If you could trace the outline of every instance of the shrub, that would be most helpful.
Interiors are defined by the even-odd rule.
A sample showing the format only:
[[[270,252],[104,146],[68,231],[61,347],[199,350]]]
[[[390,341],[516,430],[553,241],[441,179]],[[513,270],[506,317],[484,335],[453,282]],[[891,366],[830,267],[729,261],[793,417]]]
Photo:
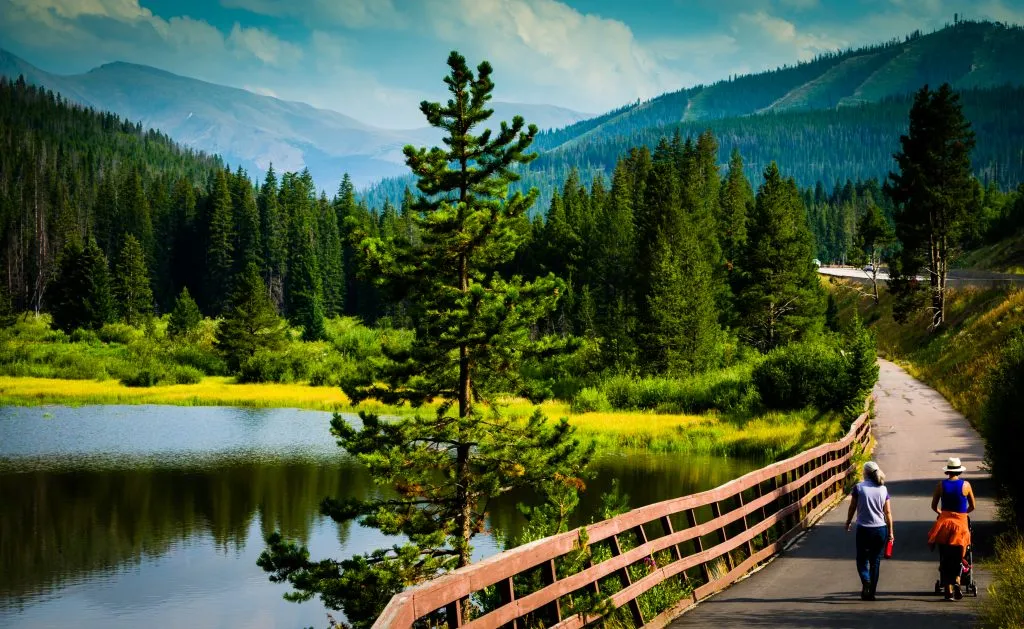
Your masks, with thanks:
[[[127,345],[141,336],[139,330],[123,323],[109,323],[103,325],[97,333],[98,338],[105,343],[118,343]]]
[[[1019,444],[1024,442],[1024,423],[1021,419],[1021,409],[1024,405],[1024,335],[1018,332],[1009,341],[1002,351],[999,362],[989,375],[988,386],[988,397],[982,413],[982,429],[986,443],[986,457],[994,479],[1000,486],[1018,524],[1024,523],[1024,469],[1018,464]]]
[[[168,379],[175,384],[199,384],[205,375],[199,370],[190,366],[178,365],[170,369],[168,375]]]
[[[191,367],[206,375],[227,375],[228,371],[227,365],[223,358],[211,348],[207,348],[197,345],[186,344],[188,345],[172,345],[169,351],[169,358],[180,365]]]
[[[1024,626],[1024,597],[1020,596],[1024,589],[1024,540],[1017,534],[1007,534],[997,539],[995,559],[990,565],[994,581],[989,588],[989,597],[983,600],[980,616],[980,625],[986,629],[999,629]]]
[[[581,390],[572,401],[570,408],[571,412],[576,413],[596,412],[607,411],[611,408],[608,400],[603,391],[588,387]]]
[[[825,410],[841,409],[847,405],[848,379],[848,361],[834,344],[820,339],[790,344],[772,351],[762,363],[753,371],[753,379],[762,401],[769,408],[791,410],[812,406]]]
[[[154,362],[150,362],[142,367],[134,373],[120,378],[123,385],[130,387],[150,387],[155,386],[168,378],[168,371],[160,365]]]
[[[758,393],[753,384],[751,373],[754,366],[761,358],[753,358],[744,363],[728,368],[697,374],[681,379],[659,378],[638,378],[622,375],[613,376],[602,383],[601,389],[612,408],[620,410],[654,410],[667,413],[699,413],[715,410],[731,413],[748,411],[758,405]]]
[[[43,338],[43,342],[50,343],[68,343],[70,339],[69,335],[62,330],[50,330]]]
[[[100,343],[100,340],[95,330],[83,328],[76,328],[70,335],[70,340],[75,343],[96,344]]]
[[[290,383],[306,381],[309,377],[310,370],[312,366],[307,356],[303,356],[301,351],[297,351],[294,346],[284,351],[273,351],[265,349],[260,349],[240,364],[238,378],[239,382],[248,383],[276,382],[281,383]]]

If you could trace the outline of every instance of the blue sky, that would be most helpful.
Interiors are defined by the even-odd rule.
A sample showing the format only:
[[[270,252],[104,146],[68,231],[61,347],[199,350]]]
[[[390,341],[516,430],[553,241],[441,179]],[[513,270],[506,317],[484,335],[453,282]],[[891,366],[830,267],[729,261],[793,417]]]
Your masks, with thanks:
[[[585,112],[599,113],[639,98],[810,58],[820,52],[886,40],[919,29],[930,30],[952,21],[954,15],[1024,23],[1024,0],[203,0],[0,0],[0,45],[44,69],[59,73],[79,73],[106,62],[126,61],[156,66],[168,71],[334,109],[374,125],[395,128],[423,126],[417,102],[442,97],[446,52],[458,48],[473,63],[486,58],[495,66],[496,100],[553,104]]]

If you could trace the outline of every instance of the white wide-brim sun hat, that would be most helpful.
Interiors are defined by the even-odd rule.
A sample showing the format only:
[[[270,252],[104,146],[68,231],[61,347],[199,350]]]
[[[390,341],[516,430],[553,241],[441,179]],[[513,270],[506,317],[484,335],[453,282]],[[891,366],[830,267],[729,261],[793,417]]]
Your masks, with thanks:
[[[948,474],[959,473],[964,472],[966,468],[961,464],[961,460],[956,457],[950,457],[947,462],[944,472]]]

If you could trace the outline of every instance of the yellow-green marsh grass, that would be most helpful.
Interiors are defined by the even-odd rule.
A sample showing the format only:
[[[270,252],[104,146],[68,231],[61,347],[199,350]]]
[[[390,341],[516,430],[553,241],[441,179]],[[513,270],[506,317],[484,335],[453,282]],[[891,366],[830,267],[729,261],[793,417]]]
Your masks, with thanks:
[[[235,384],[231,378],[208,377],[198,384],[158,386],[145,388],[128,387],[115,380],[69,380],[2,376],[0,380],[0,403],[23,405],[54,404],[84,405],[95,404],[156,404],[190,406],[235,406],[264,408],[275,407],[290,407],[314,410],[342,410],[349,407],[349,401],[340,389],[332,387],[315,387],[299,384]]]
[[[683,452],[734,455],[781,456],[834,439],[841,433],[839,417],[820,417],[809,411],[790,413],[770,413],[750,419],[729,418],[713,413],[698,415],[659,414],[651,412],[599,412],[572,414],[566,402],[548,401],[539,406],[552,422],[566,417],[584,439],[594,441],[601,450],[640,449],[667,452]],[[414,411],[408,407],[392,407],[370,401],[353,408],[341,389],[333,387],[316,387],[300,384],[235,384],[231,378],[208,377],[198,384],[157,386],[145,388],[128,387],[117,381],[69,380],[0,376],[0,404],[27,405],[56,404],[79,405],[102,404],[154,404],[192,406],[289,407],[313,410],[353,412],[361,410],[391,414],[408,414]],[[523,399],[504,399],[500,405],[507,413],[523,416],[533,411],[534,405]],[[426,407],[422,412],[433,412],[433,407]]]

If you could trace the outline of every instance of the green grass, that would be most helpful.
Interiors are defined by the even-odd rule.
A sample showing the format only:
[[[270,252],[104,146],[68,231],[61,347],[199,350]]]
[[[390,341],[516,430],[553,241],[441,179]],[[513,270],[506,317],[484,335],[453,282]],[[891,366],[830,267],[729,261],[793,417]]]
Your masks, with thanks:
[[[960,268],[976,269],[1013,274],[1024,274],[1024,233],[1002,240],[997,243],[979,248],[970,252],[961,258],[956,265]]]
[[[1024,627],[1024,555],[1024,539],[1018,534],[1007,534],[997,540],[995,558],[984,566],[989,569],[993,580],[988,589],[988,597],[980,609],[979,625],[985,629],[1004,629]]]

